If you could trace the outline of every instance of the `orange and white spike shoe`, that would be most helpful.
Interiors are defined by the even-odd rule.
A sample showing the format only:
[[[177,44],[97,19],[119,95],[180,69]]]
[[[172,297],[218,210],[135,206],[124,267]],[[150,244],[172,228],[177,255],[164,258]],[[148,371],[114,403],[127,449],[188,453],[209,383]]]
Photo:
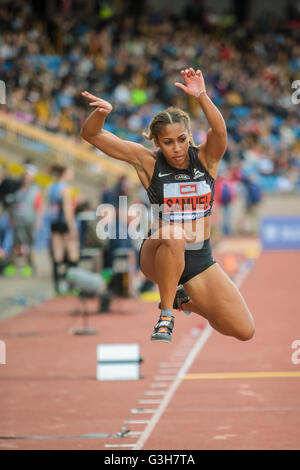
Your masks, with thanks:
[[[154,328],[154,330],[151,336],[151,341],[157,341],[170,343],[172,339],[172,332],[174,327],[174,323],[175,317],[171,315],[172,316],[169,316],[161,314],[157,323]]]

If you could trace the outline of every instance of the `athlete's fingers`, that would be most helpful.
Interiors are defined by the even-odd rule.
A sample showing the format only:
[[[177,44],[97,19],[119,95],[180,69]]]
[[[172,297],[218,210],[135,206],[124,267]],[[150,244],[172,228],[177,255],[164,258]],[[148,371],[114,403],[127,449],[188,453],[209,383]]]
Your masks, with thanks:
[[[82,93],[88,96],[94,96],[94,95],[87,91],[86,91],[82,92]]]
[[[187,91],[187,87],[184,85],[178,82],[175,82],[174,85],[186,92]]]
[[[92,102],[88,104],[91,106],[96,106],[100,109],[99,110],[107,111],[109,110],[108,107],[103,106],[101,103],[97,102]]]
[[[91,94],[87,92],[82,92],[83,97],[84,97],[88,99],[92,100],[96,102],[97,101],[99,103],[103,103],[101,104],[105,105],[105,101],[100,98],[96,97],[96,96]]]
[[[81,93],[83,96],[95,99],[97,99],[97,97],[86,91],[85,91]]]
[[[83,97],[89,100],[98,100],[98,98],[94,96],[83,95]]]

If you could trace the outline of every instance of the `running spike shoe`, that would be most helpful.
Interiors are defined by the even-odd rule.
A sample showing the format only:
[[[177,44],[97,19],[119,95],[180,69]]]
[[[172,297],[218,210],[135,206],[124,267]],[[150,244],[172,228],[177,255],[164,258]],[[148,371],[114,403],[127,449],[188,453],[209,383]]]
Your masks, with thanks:
[[[161,314],[157,323],[154,328],[154,330],[151,336],[151,341],[157,341],[170,343],[172,339],[172,331],[174,327],[174,323],[175,317],[173,316],[169,316],[163,315]]]

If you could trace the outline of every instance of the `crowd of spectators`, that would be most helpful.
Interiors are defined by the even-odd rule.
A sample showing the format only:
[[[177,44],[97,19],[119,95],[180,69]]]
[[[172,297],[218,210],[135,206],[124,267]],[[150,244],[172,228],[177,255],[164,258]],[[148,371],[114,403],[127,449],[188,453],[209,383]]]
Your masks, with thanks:
[[[125,292],[127,286],[131,296],[139,288],[141,293],[146,288],[153,285],[139,272],[138,259],[138,251],[141,240],[133,240],[129,235],[127,225],[130,218],[124,209],[119,210],[119,196],[128,197],[128,203],[144,203],[139,193],[130,183],[126,176],[121,176],[113,187],[107,187],[100,192],[98,201],[90,201],[75,197],[72,189],[73,167],[52,166],[47,170],[53,177],[51,184],[44,188],[37,184],[35,177],[39,168],[29,159],[25,159],[23,166],[24,172],[18,177],[12,177],[6,165],[0,165],[0,276],[12,278],[16,275],[28,278],[33,274],[38,277],[36,254],[41,250],[48,251],[52,272],[54,290],[59,295],[67,292],[70,286],[66,278],[67,270],[71,267],[76,267],[80,262],[88,260],[91,269],[102,274],[112,292]],[[105,223],[104,236],[108,229],[109,238],[99,236],[97,226],[102,217],[94,217],[98,203],[110,205],[112,210],[110,222],[107,227],[107,212],[105,212]],[[130,275],[128,281],[121,282],[123,279],[115,268],[115,259],[120,251],[128,253],[130,264]],[[145,218],[140,225],[147,223]],[[143,230],[147,233],[146,225]]]
[[[86,1],[58,1],[59,11],[51,14],[33,9],[34,2],[15,1],[13,10],[5,0],[0,3],[0,72],[7,89],[7,103],[1,108],[23,121],[44,128],[53,133],[61,133],[73,139],[79,139],[80,128],[90,109],[80,95],[81,91],[87,90],[112,102],[114,109],[107,119],[106,128],[123,138],[150,145],[141,135],[156,112],[168,105],[178,106],[190,112],[195,143],[204,142],[207,124],[197,103],[172,85],[180,78],[179,71],[188,66],[201,69],[205,78],[208,94],[224,116],[228,132],[228,147],[220,171],[232,166],[239,167],[247,178],[254,176],[266,191],[287,191],[300,189],[300,127],[297,91],[291,84],[299,78],[300,60],[299,30],[295,11],[284,19],[265,14],[251,22],[240,23],[232,13],[217,14],[203,8],[200,2],[190,2],[179,14],[140,8],[129,10],[127,5],[135,2],[97,2],[97,11],[88,10]]]

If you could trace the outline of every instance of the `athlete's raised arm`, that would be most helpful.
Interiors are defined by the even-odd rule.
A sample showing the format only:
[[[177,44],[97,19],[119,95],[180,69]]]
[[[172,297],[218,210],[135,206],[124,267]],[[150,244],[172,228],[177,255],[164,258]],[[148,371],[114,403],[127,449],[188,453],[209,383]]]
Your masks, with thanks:
[[[142,145],[134,142],[123,140],[103,128],[104,123],[107,116],[113,109],[110,103],[93,95],[86,91],[82,92],[82,96],[91,101],[89,104],[97,108],[88,116],[88,117],[83,124],[80,135],[85,140],[95,146],[108,155],[114,158],[125,161],[135,166],[140,165],[143,157],[150,152]]]
[[[225,122],[220,112],[207,95],[203,76],[200,70],[195,71],[192,67],[181,71],[181,74],[185,82],[185,85],[177,82],[174,85],[180,88],[188,94],[195,97],[199,103],[211,127],[210,128],[207,133],[207,142],[201,146],[207,165],[210,166],[218,162],[224,154],[227,144],[227,134]]]

